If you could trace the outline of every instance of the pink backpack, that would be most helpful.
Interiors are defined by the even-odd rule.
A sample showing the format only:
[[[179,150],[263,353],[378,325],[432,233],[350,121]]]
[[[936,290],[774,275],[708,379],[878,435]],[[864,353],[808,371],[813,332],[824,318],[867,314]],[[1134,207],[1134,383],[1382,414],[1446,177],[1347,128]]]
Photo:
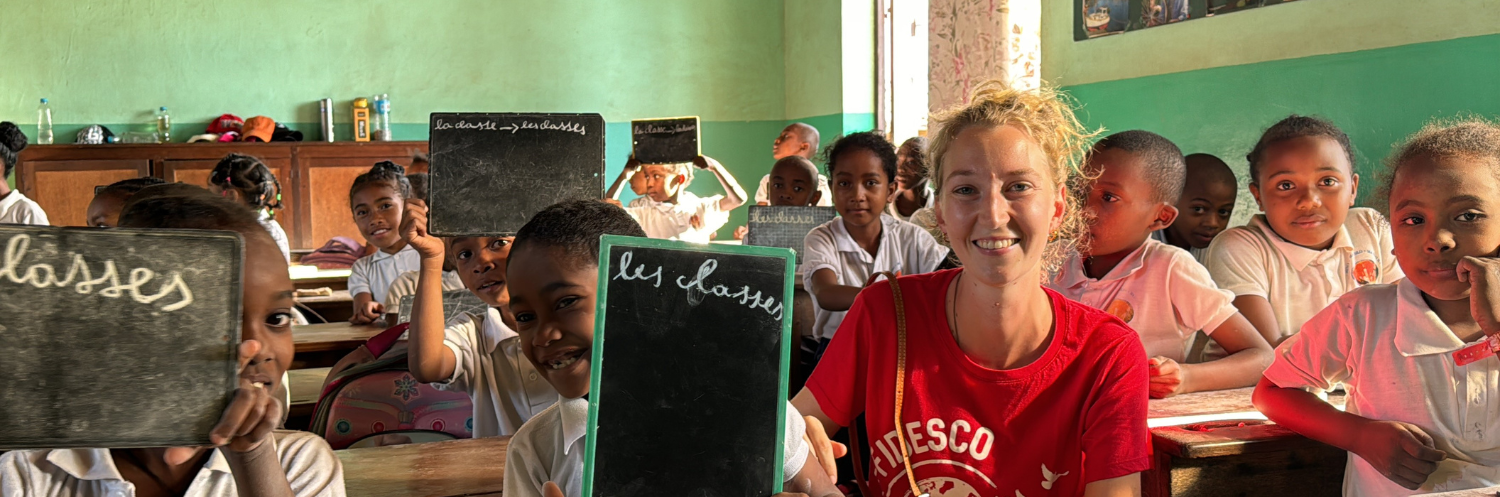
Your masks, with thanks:
[[[407,354],[403,352],[389,357],[379,357],[376,361],[359,365],[340,373],[323,389],[310,428],[312,432],[322,437],[336,450],[347,448],[361,441],[383,435],[400,434],[418,442],[471,438],[473,430],[472,403],[466,393],[443,391],[416,381],[408,371]],[[405,326],[387,330],[398,337]],[[387,348],[377,346],[381,353]]]

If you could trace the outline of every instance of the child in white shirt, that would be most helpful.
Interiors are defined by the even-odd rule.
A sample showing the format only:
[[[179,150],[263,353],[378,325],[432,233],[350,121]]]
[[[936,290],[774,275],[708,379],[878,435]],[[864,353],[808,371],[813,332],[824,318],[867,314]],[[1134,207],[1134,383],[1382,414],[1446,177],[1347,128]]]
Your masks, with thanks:
[[[513,237],[458,237],[439,239],[426,235],[427,220],[425,203],[414,202],[406,207],[401,228],[403,239],[421,255],[421,268],[412,310],[408,359],[409,370],[415,379],[440,389],[467,393],[473,402],[473,433],[476,438],[511,435],[525,422],[557,401],[557,393],[522,355],[522,350],[529,347],[513,330],[514,320],[508,313],[509,297],[505,275]],[[445,258],[452,263],[465,288],[491,307],[484,315],[464,315],[444,323],[442,298]]]
[[[282,208],[280,183],[269,168],[259,159],[246,155],[231,153],[219,161],[210,173],[208,189],[212,192],[242,203],[254,209],[258,213],[260,222],[276,241],[285,258],[290,262],[290,252],[288,238],[284,230],[274,219],[274,211]]]
[[[646,194],[655,204],[626,207],[627,212],[638,221],[649,237],[703,243],[708,243],[714,233],[728,221],[729,211],[744,203],[745,192],[722,164],[712,158],[699,155],[692,164],[648,164],[639,166],[646,183]],[[693,178],[693,167],[711,171],[727,194],[701,198],[685,190]],[[632,172],[627,168],[624,174]]]
[[[1186,250],[1197,260],[1201,262],[1209,245],[1216,236],[1227,228],[1234,211],[1238,195],[1237,179],[1229,166],[1220,159],[1210,154],[1198,153],[1185,156],[1186,172],[1183,191],[1176,202],[1179,214],[1169,227],[1153,232],[1152,238]]]
[[[932,272],[942,263],[948,252],[924,229],[886,214],[886,205],[896,189],[897,160],[894,147],[876,132],[849,134],[836,142],[828,153],[828,171],[833,183],[834,206],[840,217],[813,229],[805,238],[803,260],[801,267],[804,283],[815,304],[814,332],[820,343],[820,349],[830,341],[855,297],[875,273],[887,271],[908,275]]]
[[[1085,176],[1093,178],[1084,192],[1088,231],[1079,251],[1065,262],[1048,286],[1067,297],[1116,316],[1139,334],[1149,359],[1150,395],[1158,399],[1182,393],[1252,386],[1271,360],[1271,348],[1233,305],[1231,293],[1218,289],[1204,268],[1185,251],[1150,238],[1152,232],[1171,225],[1178,212],[1174,204],[1182,191],[1185,173],[1183,156],[1177,146],[1164,137],[1147,131],[1133,130],[1110,135],[1096,144],[1086,160]],[[1186,364],[1188,347],[1199,329],[1230,353],[1226,358],[1199,364]]]
[[[353,298],[354,311],[350,321],[357,324],[365,324],[379,321],[386,312],[383,303],[391,284],[403,273],[420,269],[420,256],[403,238],[399,229],[406,200],[411,197],[409,183],[404,175],[404,168],[389,161],[378,163],[368,172],[356,177],[350,191],[353,220],[367,241],[378,250],[359,259],[352,265],[347,287]]]
[[[11,175],[18,161],[18,153],[27,146],[27,137],[13,122],[0,122],[0,168],[4,169],[0,177],[0,224],[48,225],[49,221],[46,214],[37,203],[9,187],[4,179]]]
[[[1374,284],[1350,291],[1308,321],[1276,350],[1276,358],[1255,390],[1254,405],[1270,419],[1308,437],[1350,451],[1344,475],[1344,495],[1381,497],[1473,489],[1500,485],[1500,362],[1494,356],[1500,304],[1500,215],[1500,125],[1474,119],[1445,127],[1431,124],[1412,137],[1389,161],[1387,192],[1395,256],[1407,276],[1392,285]],[[1345,412],[1333,408],[1308,390],[1329,390],[1341,384],[1349,393]]]
[[[1293,115],[1268,128],[1248,157],[1251,177],[1250,190],[1265,214],[1256,215],[1248,225],[1225,230],[1210,245],[1203,262],[1220,287],[1235,294],[1235,305],[1273,346],[1297,332],[1305,321],[1345,293],[1363,285],[1394,282],[1404,276],[1392,254],[1390,226],[1378,212],[1367,208],[1352,208],[1360,177],[1355,173],[1348,138],[1337,126],[1323,119]]]
[[[820,136],[816,128],[804,123],[792,123],[784,128],[773,142],[772,160],[778,162],[789,157],[801,157],[807,160],[812,160],[818,151]],[[771,184],[772,175],[768,173],[761,179],[754,197],[756,205],[774,205]],[[819,195],[815,198],[814,205],[827,207],[832,205],[832,194],[829,190],[827,178],[819,173],[816,178],[815,187]]]
[[[638,236],[645,234],[622,209],[599,201],[584,201],[558,203],[537,214],[517,233],[515,249],[507,271],[514,314],[527,357],[560,394],[562,401],[525,424],[512,439],[506,459],[504,496],[511,497],[540,497],[551,485],[558,485],[564,497],[581,497],[585,435],[591,364],[589,352],[593,344],[600,235],[608,234]],[[799,430],[800,415],[788,404],[783,466],[787,493],[799,492],[818,497],[839,495],[827,473],[809,457],[810,451]]]

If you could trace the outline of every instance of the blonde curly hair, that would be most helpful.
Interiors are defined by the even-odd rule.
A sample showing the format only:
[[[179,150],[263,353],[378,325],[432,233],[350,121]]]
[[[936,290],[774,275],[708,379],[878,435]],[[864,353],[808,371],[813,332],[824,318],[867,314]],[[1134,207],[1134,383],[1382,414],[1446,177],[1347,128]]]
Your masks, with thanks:
[[[940,201],[944,195],[943,183],[948,151],[954,140],[962,131],[975,126],[992,127],[1013,126],[1021,130],[1038,143],[1049,162],[1048,169],[1055,184],[1069,186],[1062,224],[1050,234],[1048,246],[1042,260],[1045,271],[1054,271],[1073,250],[1085,232],[1080,185],[1088,180],[1081,167],[1092,139],[1104,130],[1087,130],[1075,117],[1069,97],[1047,86],[1036,89],[1014,89],[1001,80],[989,80],[979,85],[972,94],[967,105],[948,110],[935,116],[934,122],[938,130],[930,146],[931,173],[930,178]]]

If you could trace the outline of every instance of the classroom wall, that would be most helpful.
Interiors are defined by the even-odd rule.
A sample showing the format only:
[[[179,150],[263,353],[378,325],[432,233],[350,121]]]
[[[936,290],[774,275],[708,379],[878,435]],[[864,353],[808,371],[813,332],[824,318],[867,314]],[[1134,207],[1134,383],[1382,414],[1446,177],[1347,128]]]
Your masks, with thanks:
[[[873,0],[643,0],[600,2],[562,2],[543,0],[408,2],[393,0],[267,1],[248,3],[159,0],[124,2],[19,2],[0,16],[0,46],[7,47],[6,65],[0,69],[0,120],[13,120],[34,136],[37,99],[51,99],[58,143],[69,143],[83,126],[102,123],[115,132],[146,129],[157,106],[168,105],[174,118],[173,141],[184,141],[220,114],[267,115],[317,139],[317,100],[334,98],[340,140],[349,138],[349,105],[354,97],[390,93],[396,140],[426,140],[428,113],[443,111],[519,111],[600,112],[607,121],[608,177],[614,180],[630,151],[629,119],[697,114],[702,118],[703,151],[725,163],[751,195],[769,164],[770,143],[789,120],[811,120],[830,138],[847,128],[845,91],[853,91],[841,65],[846,58],[843,8],[866,2],[873,20]],[[690,190],[703,194],[722,192],[711,176],[701,175]],[[725,239],[744,218],[741,208],[719,236]],[[867,80],[873,108],[873,65]]]
[[[1383,161],[1395,145],[1432,118],[1449,118],[1466,114],[1500,117],[1500,96],[1491,83],[1500,77],[1500,13],[1482,7],[1483,1],[1456,0],[1416,4],[1392,0],[1302,0],[1296,2],[1079,42],[1072,41],[1071,4],[1047,1],[1043,19],[1043,77],[1076,97],[1084,123],[1111,131],[1145,128],[1173,139],[1186,153],[1207,152],[1225,159],[1239,174],[1242,190],[1234,222],[1240,225],[1258,210],[1246,189],[1248,167],[1244,157],[1265,127],[1293,112],[1328,117],[1349,134],[1357,156],[1356,171],[1361,175],[1359,203],[1368,204],[1377,185]]]

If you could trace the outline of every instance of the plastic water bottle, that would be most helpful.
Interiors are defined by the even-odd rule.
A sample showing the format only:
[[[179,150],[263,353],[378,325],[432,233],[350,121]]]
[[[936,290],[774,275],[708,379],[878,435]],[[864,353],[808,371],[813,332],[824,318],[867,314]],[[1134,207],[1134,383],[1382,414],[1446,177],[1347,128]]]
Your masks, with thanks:
[[[38,110],[38,123],[37,144],[49,145],[53,143],[53,137],[52,116],[49,104],[47,98],[41,98]]]
[[[392,141],[392,134],[390,118],[390,102],[387,94],[381,94],[375,97],[375,112],[374,121],[372,137],[373,141]]]
[[[171,139],[170,136],[171,122],[167,107],[161,106],[156,114],[156,123],[158,143],[170,143]]]

